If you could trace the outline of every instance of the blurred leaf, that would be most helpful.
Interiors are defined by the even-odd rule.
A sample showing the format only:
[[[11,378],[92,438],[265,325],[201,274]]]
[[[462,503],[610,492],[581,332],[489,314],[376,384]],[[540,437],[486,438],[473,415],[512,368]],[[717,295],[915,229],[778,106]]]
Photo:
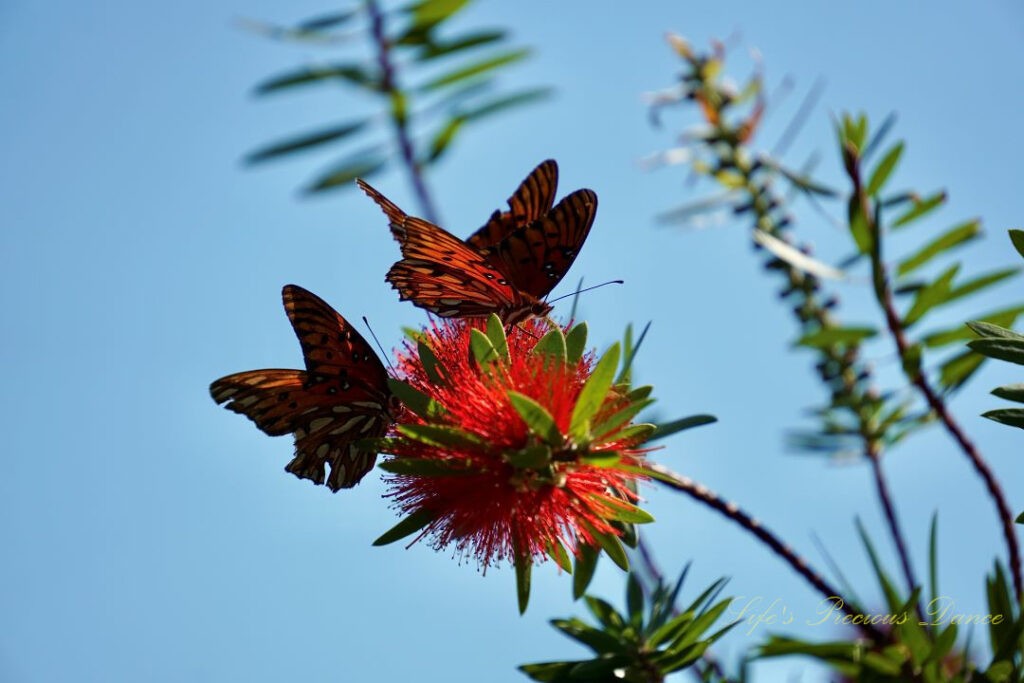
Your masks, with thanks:
[[[530,554],[514,547],[513,550],[516,576],[517,596],[519,613],[522,614],[526,611],[530,595],[531,583],[532,558]]]
[[[839,193],[835,190],[817,182],[810,178],[789,169],[767,155],[762,155],[758,157],[761,162],[783,175],[789,182],[798,189],[808,194],[826,197],[837,197]]]
[[[995,388],[991,393],[997,397],[1016,402],[1024,403],[1024,383],[1018,383]]]
[[[946,194],[943,190],[923,199],[913,198],[914,205],[906,212],[893,222],[891,227],[894,229],[902,227],[925,216],[945,202],[946,198]]]
[[[628,558],[620,540],[616,535],[599,531],[588,524],[584,522],[590,535],[595,539],[604,551],[612,560],[617,565],[624,571],[628,572],[630,567]]]
[[[363,129],[369,123],[369,119],[361,121],[344,124],[262,147],[246,156],[245,163],[253,164],[276,158],[280,156],[322,145],[329,142],[343,139]]]
[[[1008,231],[1012,242],[1015,248],[1022,257],[1024,257],[1024,230],[1016,229],[1012,229]]]
[[[354,187],[354,180],[358,178],[369,178],[380,172],[387,165],[387,160],[383,157],[371,154],[359,154],[351,156],[316,179],[309,187],[304,190],[307,194],[311,194],[328,190]]]
[[[1017,274],[1020,268],[1008,268],[989,273],[975,278],[954,288],[951,292],[948,301],[952,301],[963,297],[988,287]]]
[[[627,610],[630,622],[637,628],[641,627],[643,623],[644,609],[644,591],[635,573],[630,573],[627,582],[626,600]]]
[[[461,67],[441,76],[431,80],[419,89],[424,92],[432,91],[493,70],[503,66],[517,62],[525,58],[530,54],[530,49],[523,48],[504,53]]]
[[[646,407],[654,403],[654,399],[640,399],[642,400],[632,401],[620,409],[595,424],[592,429],[595,439],[602,439],[630,420]]]
[[[552,357],[559,363],[565,364],[567,357],[566,339],[561,329],[557,327],[552,327],[537,343],[534,347],[532,353],[536,355],[546,355]]]
[[[825,279],[843,280],[846,275],[840,270],[816,260],[805,254],[798,249],[775,237],[766,231],[758,228],[753,231],[753,238],[756,243],[764,247],[774,255],[800,271]]]
[[[861,343],[865,339],[872,337],[877,333],[873,328],[861,327],[828,327],[802,337],[797,341],[796,345],[820,349],[826,349],[834,345],[851,346]]]
[[[439,360],[430,347],[425,341],[419,340],[417,343],[417,354],[424,372],[430,382],[436,386],[442,386],[446,383],[445,376],[447,373],[445,366]]]
[[[1024,365],[1024,340],[992,337],[974,340],[968,343],[968,347],[975,351],[988,357]]]
[[[570,661],[566,662],[551,662],[522,665],[517,668],[532,679],[544,683],[558,683],[571,680],[570,673],[579,662]]]
[[[701,414],[678,419],[667,423],[658,424],[655,431],[648,440],[649,442],[665,438],[679,432],[696,427],[717,422],[717,418],[711,415]]]
[[[452,16],[461,10],[468,4],[469,0],[422,0],[405,8],[412,16],[412,20],[415,25],[428,25],[432,26]]]
[[[552,416],[543,406],[527,396],[513,391],[508,391],[508,397],[513,406],[532,432],[539,436],[548,444],[554,447],[562,445],[563,437]]]
[[[433,137],[430,144],[430,148],[427,159],[427,163],[432,163],[438,160],[448,148],[465,123],[465,119],[461,117],[454,117],[449,119],[445,124]]]
[[[913,255],[901,262],[897,269],[897,276],[901,277],[923,265],[941,253],[959,245],[963,244],[980,235],[980,221],[975,219],[957,226],[935,239]]]
[[[966,351],[945,361],[940,368],[940,383],[948,390],[960,387],[978,370],[984,361],[984,357],[971,351]]]
[[[441,42],[427,42],[417,56],[417,61],[427,61],[453,54],[465,50],[493,43],[501,40],[506,36],[504,31],[478,31]]]
[[[919,320],[933,308],[941,304],[949,302],[952,297],[951,293],[953,280],[960,268],[960,264],[954,264],[942,273],[935,281],[925,285],[917,292],[914,302],[904,318],[903,323],[905,327],[909,327]]]
[[[588,625],[580,619],[553,619],[550,623],[557,629],[566,635],[583,644],[599,654],[607,652],[622,652],[624,648],[622,642],[614,636],[606,632]]]
[[[556,540],[546,548],[546,552],[556,563],[563,570],[570,574],[573,574],[572,563],[570,557],[567,551],[560,541]]]
[[[862,160],[865,160],[873,154],[874,150],[878,148],[887,136],[898,120],[895,112],[890,112],[883,121],[881,125],[877,128],[865,146],[861,153]]]
[[[579,548],[579,554],[576,559],[573,574],[573,598],[578,599],[583,596],[593,577],[599,557],[599,553],[592,547],[586,544],[581,544]]]
[[[525,104],[545,99],[552,94],[553,88],[538,87],[494,98],[488,101],[466,109],[459,114],[468,122],[474,122],[500,112]]]
[[[255,90],[256,94],[262,95],[299,86],[335,81],[343,81],[376,91],[380,91],[380,84],[378,80],[367,72],[364,67],[356,63],[319,66],[309,66],[274,77],[257,85]]]
[[[406,537],[420,530],[438,517],[434,512],[423,510],[419,510],[406,517],[389,530],[383,534],[373,542],[373,546],[381,546],[389,544]]]
[[[503,455],[504,460],[517,469],[523,469],[538,470],[547,466],[551,463],[552,457],[552,452],[551,447],[546,444],[535,444],[526,446],[516,451],[505,451]]]
[[[868,196],[874,196],[880,191],[897,165],[904,150],[904,142],[899,142],[890,149],[876,167],[869,180],[866,191]]]
[[[331,28],[336,28],[343,24],[347,23],[360,14],[361,9],[351,9],[317,16],[306,20],[298,24],[297,28],[304,31],[318,31]]]
[[[964,341],[974,338],[968,325],[960,324],[951,328],[926,335],[921,342],[927,347],[941,347],[952,343]],[[1004,327],[1011,327],[1019,316],[1024,312],[1024,305],[1002,310],[978,317],[977,321]]]
[[[632,343],[632,325],[627,326],[625,345],[625,356],[621,370],[615,381],[616,384],[631,382],[631,372],[633,363],[637,353],[646,337],[651,325],[651,320],[644,327],[635,344]]]

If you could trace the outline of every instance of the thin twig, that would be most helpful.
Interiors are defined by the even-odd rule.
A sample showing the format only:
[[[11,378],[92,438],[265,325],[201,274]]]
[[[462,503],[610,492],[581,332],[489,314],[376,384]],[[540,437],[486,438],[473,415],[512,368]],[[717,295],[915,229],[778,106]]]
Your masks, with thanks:
[[[943,398],[936,392],[925,375],[910,362],[910,345],[907,340],[902,321],[895,307],[887,270],[882,259],[882,241],[881,228],[875,219],[861,181],[858,159],[854,157],[848,162],[848,171],[872,238],[871,260],[875,296],[884,313],[888,330],[893,339],[900,357],[903,361],[903,370],[908,379],[920,392],[929,406],[967,457],[984,483],[997,509],[1008,551],[1010,568],[1013,577],[1015,590],[1018,599],[1024,597],[1021,556],[1012,513],[998,480],[976,446],[969,438],[949,411]]]
[[[918,585],[912,566],[909,552],[897,516],[890,491],[881,464],[881,449],[874,445],[877,441],[872,440],[868,448],[867,456],[870,462],[879,499],[882,506],[891,535],[894,542],[908,588],[908,593],[912,593]],[[919,602],[917,608],[919,614],[924,615]]]
[[[645,463],[643,467],[659,482],[673,489],[686,494],[720,513],[752,534],[768,547],[828,600],[835,601],[838,608],[848,615],[855,617],[864,613],[855,605],[843,598],[837,589],[832,586],[789,546],[783,542],[773,533],[735,504],[724,500],[711,490],[689,478],[671,471],[663,466],[655,463]],[[886,638],[879,630],[869,623],[863,623],[862,617],[862,623],[856,624],[864,633],[876,643],[886,642]]]
[[[377,52],[377,59],[381,73],[381,90],[391,98],[391,118],[401,155],[414,191],[426,219],[437,224],[439,219],[423,177],[421,168],[409,132],[407,107],[403,104],[396,104],[404,96],[397,86],[394,67],[391,58],[391,42],[386,33],[383,14],[375,0],[366,0],[366,7],[370,16],[371,33]]]

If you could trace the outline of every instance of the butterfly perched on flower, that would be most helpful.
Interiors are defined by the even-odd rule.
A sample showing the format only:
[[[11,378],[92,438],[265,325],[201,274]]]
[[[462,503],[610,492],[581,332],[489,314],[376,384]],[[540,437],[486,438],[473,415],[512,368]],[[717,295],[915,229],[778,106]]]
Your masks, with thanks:
[[[509,211],[495,211],[485,225],[464,241],[431,222],[408,215],[380,193],[362,180],[357,183],[382,209],[389,219],[391,232],[400,245],[403,258],[391,267],[385,279],[400,293],[400,297],[443,317],[485,317],[495,312],[507,326],[550,313],[552,307],[543,300],[567,273],[587,236],[596,216],[597,198],[593,190],[583,189],[573,192],[554,205],[558,173],[556,161],[548,160],[538,165],[519,186],[508,201]]]
[[[214,400],[228,409],[247,416],[265,433],[272,436],[294,434],[295,456],[285,469],[299,477],[322,485],[325,481],[325,464],[331,468],[325,484],[333,491],[353,487],[375,465],[376,453],[360,447],[359,440],[384,436],[400,410],[400,404],[389,388],[387,371],[364,338],[339,314],[318,296],[296,285],[286,285],[282,292],[284,307],[300,342],[306,370],[272,369],[247,371],[226,376],[212,383],[210,390]]]

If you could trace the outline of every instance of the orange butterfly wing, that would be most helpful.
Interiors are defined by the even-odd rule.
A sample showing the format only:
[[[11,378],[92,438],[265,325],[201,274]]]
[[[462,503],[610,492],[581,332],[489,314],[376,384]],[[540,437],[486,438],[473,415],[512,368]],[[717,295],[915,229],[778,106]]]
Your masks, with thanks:
[[[257,370],[233,374],[215,381],[210,388],[213,399],[230,410],[248,416],[266,434],[275,436],[292,433],[295,439],[295,456],[285,469],[299,477],[321,484],[325,483],[325,465],[331,467],[326,482],[332,491],[354,486],[374,465],[376,454],[356,447],[357,440],[384,436],[392,420],[389,410],[392,404],[385,368],[365,340],[347,321],[316,295],[295,285],[288,285],[282,290],[285,307],[301,345],[306,363],[306,370]]]
[[[383,195],[360,179],[358,184],[382,209],[389,219],[391,232],[400,245],[403,258],[392,266],[385,279],[400,293],[401,300],[412,300],[415,304],[443,317],[476,317],[525,307],[532,303],[515,288],[501,266],[490,262],[466,243],[433,223],[406,214]]]
[[[538,299],[545,298],[567,273],[588,235],[596,215],[597,197],[593,190],[583,189],[569,194],[544,216],[515,230],[499,243],[482,249],[482,253],[493,263],[500,263],[515,287],[522,292]]]
[[[548,159],[537,166],[522,182],[508,200],[509,211],[496,210],[485,225],[468,238],[466,242],[478,251],[497,244],[509,236],[516,229],[527,225],[547,214],[552,209],[557,188],[558,178],[558,166],[554,160]]]

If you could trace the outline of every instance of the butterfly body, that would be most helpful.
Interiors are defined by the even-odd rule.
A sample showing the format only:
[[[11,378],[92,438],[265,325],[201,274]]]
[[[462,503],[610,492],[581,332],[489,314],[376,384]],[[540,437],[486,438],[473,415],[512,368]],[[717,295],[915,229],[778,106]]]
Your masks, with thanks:
[[[408,300],[442,317],[483,317],[495,313],[508,325],[549,314],[552,307],[543,300],[567,272],[588,234],[596,213],[597,197],[591,190],[577,190],[553,205],[557,182],[557,164],[549,159],[536,167],[508,200],[509,211],[495,211],[485,225],[464,241],[433,223],[408,215],[379,192],[360,179],[358,184],[381,208],[388,217],[391,232],[400,245],[403,258],[391,267],[385,279],[399,292],[401,300]]]
[[[359,446],[359,440],[384,436],[402,407],[388,388],[386,370],[369,345],[350,324],[323,300],[298,286],[288,285],[282,290],[285,308],[301,345],[306,366],[305,370],[275,369],[247,371],[226,376],[214,382],[210,388],[213,399],[230,410],[247,416],[265,433],[272,436],[294,434],[295,456],[285,469],[300,478],[327,485],[334,491],[354,486],[374,466],[376,454]],[[325,466],[331,469],[325,478]]]

